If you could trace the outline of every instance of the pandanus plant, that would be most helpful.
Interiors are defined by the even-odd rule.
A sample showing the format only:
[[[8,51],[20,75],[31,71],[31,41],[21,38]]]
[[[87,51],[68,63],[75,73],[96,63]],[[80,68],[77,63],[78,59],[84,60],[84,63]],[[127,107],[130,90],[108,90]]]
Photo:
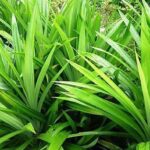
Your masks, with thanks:
[[[29,1],[23,0],[1,0],[0,5],[0,92],[0,149],[11,149],[22,150],[26,149],[53,150],[82,150],[96,148],[121,149],[112,137],[118,138],[122,137],[130,148],[135,148],[135,144],[140,143],[136,149],[149,148],[150,132],[150,120],[149,116],[150,106],[150,100],[149,96],[150,92],[149,71],[149,50],[150,8],[144,0],[142,10],[142,16],[130,4],[125,1],[123,2],[132,10],[126,15],[119,10],[120,19],[106,29],[106,34],[99,33],[100,27],[100,16],[96,11],[96,0],[93,4],[88,0],[68,0],[59,14],[55,14],[52,10],[50,0],[33,0]]]
[[[29,149],[41,149],[58,150],[63,149],[63,143],[68,138],[73,138],[83,136],[82,134],[78,134],[76,125],[68,114],[68,109],[62,107],[60,102],[52,100],[52,96],[58,95],[56,86],[54,86],[54,81],[59,80],[67,80],[74,81],[81,77],[80,73],[76,72],[74,68],[68,65],[67,59],[74,60],[78,55],[78,53],[82,54],[82,51],[94,45],[97,31],[99,30],[100,16],[95,13],[95,6],[90,7],[90,2],[85,0],[69,0],[59,14],[55,14],[51,15],[51,8],[49,0],[34,0],[28,1],[0,0],[0,35],[1,39],[0,44],[0,129],[0,149],[14,149],[18,150]],[[66,149],[85,149],[72,142],[68,142],[68,146],[64,145]],[[79,119],[80,128],[83,128],[84,116],[81,115],[81,124]],[[84,61],[80,60],[79,64],[84,65]]]
[[[131,139],[131,141],[137,144],[136,149],[149,150],[150,146],[149,142],[150,140],[150,71],[150,45],[149,41],[150,33],[149,35],[150,27],[150,8],[147,3],[143,0],[143,6],[141,6],[141,15],[128,3],[124,1],[132,10],[137,16],[136,21],[132,19],[128,19],[128,16],[131,17],[130,14],[125,15],[120,11],[121,20],[120,20],[115,24],[110,29],[105,35],[98,32],[97,35],[98,38],[95,46],[91,48],[94,51],[90,52],[86,52],[83,54],[79,54],[81,58],[76,58],[84,60],[86,67],[72,61],[68,60],[69,64],[75,68],[79,72],[83,75],[82,77],[75,82],[66,82],[62,81],[58,82],[58,86],[62,88],[62,95],[58,98],[67,101],[67,106],[75,110],[95,115],[105,116],[114,122],[114,123],[122,128],[122,131],[126,131]],[[134,44],[129,48],[130,43]],[[122,29],[122,24],[124,25],[124,29]],[[131,43],[128,41],[132,41]]]

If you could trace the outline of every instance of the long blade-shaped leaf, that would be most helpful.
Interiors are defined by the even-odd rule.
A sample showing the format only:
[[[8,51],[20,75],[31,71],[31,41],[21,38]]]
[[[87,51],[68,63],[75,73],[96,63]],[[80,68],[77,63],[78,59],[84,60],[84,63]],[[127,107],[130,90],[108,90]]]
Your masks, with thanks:
[[[28,27],[28,31],[26,40],[25,51],[24,65],[23,72],[23,76],[25,88],[27,95],[28,102],[31,108],[32,108],[36,109],[37,107],[36,100],[35,102],[34,95],[34,66],[33,62],[34,50],[34,40],[36,39],[34,39],[36,27],[36,20],[37,10],[37,6],[36,3],[34,9],[31,20]]]

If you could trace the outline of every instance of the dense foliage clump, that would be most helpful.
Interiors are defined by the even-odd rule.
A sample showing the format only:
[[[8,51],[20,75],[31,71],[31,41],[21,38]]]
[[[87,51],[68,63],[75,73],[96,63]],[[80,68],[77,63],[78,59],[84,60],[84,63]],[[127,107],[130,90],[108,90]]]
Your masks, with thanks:
[[[34,0],[1,0],[0,3],[0,149],[5,150],[95,150],[99,149],[106,150],[150,150],[150,50],[150,45],[149,41],[150,33],[150,7],[146,1],[109,0],[105,1],[97,0],[70,0],[66,1]]]

